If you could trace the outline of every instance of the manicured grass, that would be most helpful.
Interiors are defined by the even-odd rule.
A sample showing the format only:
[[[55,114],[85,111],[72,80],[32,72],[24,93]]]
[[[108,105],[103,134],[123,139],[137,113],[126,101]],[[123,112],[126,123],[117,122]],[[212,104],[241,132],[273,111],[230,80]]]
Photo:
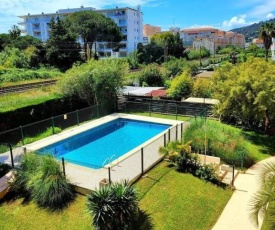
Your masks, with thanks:
[[[148,177],[142,179],[135,184],[136,188],[140,191],[139,195],[141,208],[149,213],[153,219],[154,229],[197,229],[210,229],[215,224],[225,205],[232,195],[232,190],[225,190],[209,183],[200,180],[191,175],[177,172],[174,168],[168,168],[167,162],[163,162],[148,173]],[[91,224],[92,218],[87,212],[85,196],[78,195],[75,201],[67,208],[60,212],[49,212],[38,207],[33,203],[22,204],[22,198],[13,202],[4,202],[0,203],[0,213],[1,219],[6,221],[0,221],[0,230],[21,229],[31,230],[34,229],[56,229],[60,230],[64,229],[92,229]]]
[[[60,212],[50,212],[44,209],[39,208],[34,202],[22,204],[23,200],[19,199],[13,202],[5,203],[7,202],[0,203],[0,217],[1,215],[0,228],[2,230],[63,230],[61,229],[68,230],[66,229],[74,230],[95,229],[91,227],[91,218],[86,208],[86,197],[79,195],[73,203],[66,209]]]
[[[42,87],[37,89],[25,91],[20,93],[15,93],[7,94],[0,96],[0,113],[3,112],[11,111],[28,106],[40,104],[47,101],[58,98],[62,98],[60,94],[58,94],[58,90],[56,86],[50,86],[46,87]]]
[[[191,229],[197,230],[204,229],[211,229],[217,220],[233,192],[228,189],[222,189],[210,183],[205,182],[189,174],[179,173],[173,168],[168,167],[168,162],[163,162],[149,173],[147,177],[140,180],[136,185],[136,186],[140,192],[140,204],[141,208],[149,213],[153,219],[154,229],[162,230]]]

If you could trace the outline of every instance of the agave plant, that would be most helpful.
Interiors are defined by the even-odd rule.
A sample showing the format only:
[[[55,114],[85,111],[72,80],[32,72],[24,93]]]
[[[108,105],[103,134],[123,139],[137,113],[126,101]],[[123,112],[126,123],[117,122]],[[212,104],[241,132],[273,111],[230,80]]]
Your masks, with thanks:
[[[131,229],[132,220],[138,211],[138,203],[137,192],[132,185],[125,181],[126,182],[120,183],[115,183],[108,186],[102,187],[88,195],[88,199],[87,204],[89,212],[93,215],[93,225],[99,229],[102,230],[127,229]]]

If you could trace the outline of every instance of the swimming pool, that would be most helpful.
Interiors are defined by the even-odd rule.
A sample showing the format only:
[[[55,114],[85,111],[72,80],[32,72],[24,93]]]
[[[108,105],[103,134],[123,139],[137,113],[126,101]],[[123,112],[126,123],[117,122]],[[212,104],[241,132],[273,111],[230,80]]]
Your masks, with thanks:
[[[64,158],[66,161],[91,168],[97,169],[100,168],[123,155],[171,127],[171,125],[144,121],[127,119],[123,118],[118,118],[73,136],[49,145],[36,151],[41,154],[52,154],[58,159]]]

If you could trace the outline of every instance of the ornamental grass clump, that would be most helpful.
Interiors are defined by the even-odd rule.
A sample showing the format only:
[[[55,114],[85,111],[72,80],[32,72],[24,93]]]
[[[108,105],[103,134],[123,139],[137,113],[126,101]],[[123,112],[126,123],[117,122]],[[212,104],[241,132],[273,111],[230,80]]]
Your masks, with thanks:
[[[49,155],[45,155],[41,156],[34,153],[28,153],[22,157],[19,169],[16,171],[14,180],[11,185],[11,188],[18,194],[28,199],[30,198],[34,200],[39,206],[47,208],[54,210],[61,209],[67,206],[68,203],[74,199],[75,195],[73,187],[65,177],[62,172],[59,164],[53,156]]]

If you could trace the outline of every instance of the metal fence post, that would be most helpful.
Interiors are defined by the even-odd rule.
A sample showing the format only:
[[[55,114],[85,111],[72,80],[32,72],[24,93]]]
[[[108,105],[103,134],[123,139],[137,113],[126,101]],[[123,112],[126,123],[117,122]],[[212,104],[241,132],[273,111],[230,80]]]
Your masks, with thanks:
[[[24,137],[23,130],[22,126],[20,126],[21,136],[23,146],[24,144]]]
[[[176,127],[176,142],[178,139],[178,124]]]
[[[12,149],[12,145],[11,144],[7,144],[9,145],[11,160],[12,168],[14,168],[14,162]]]
[[[170,142],[170,136],[171,136],[170,132],[171,132],[169,128],[168,133],[168,142]]]
[[[176,119],[177,121],[178,113],[178,107],[176,102]]]
[[[233,169],[232,174],[232,186],[234,186],[234,180],[235,174],[234,176],[235,172],[235,166],[233,164],[233,168],[232,166]]]
[[[55,134],[54,127],[54,119],[55,118],[51,117],[52,127],[52,134],[54,135]]]
[[[79,121],[79,112],[80,111],[76,110],[77,119],[77,123],[78,127],[80,122]]]
[[[166,133],[164,133],[164,147],[166,147]]]
[[[144,172],[144,152],[142,147],[141,149],[141,173],[143,176]]]
[[[108,167],[108,174],[109,182],[111,185],[111,169],[112,168]]]
[[[66,179],[65,167],[65,164],[64,157],[62,157],[62,162],[63,174]]]
[[[99,105],[96,105],[97,111],[97,116],[99,119]]]
[[[181,123],[181,141],[183,137],[183,123]]]
[[[151,118],[151,103],[149,103],[149,114]]]

